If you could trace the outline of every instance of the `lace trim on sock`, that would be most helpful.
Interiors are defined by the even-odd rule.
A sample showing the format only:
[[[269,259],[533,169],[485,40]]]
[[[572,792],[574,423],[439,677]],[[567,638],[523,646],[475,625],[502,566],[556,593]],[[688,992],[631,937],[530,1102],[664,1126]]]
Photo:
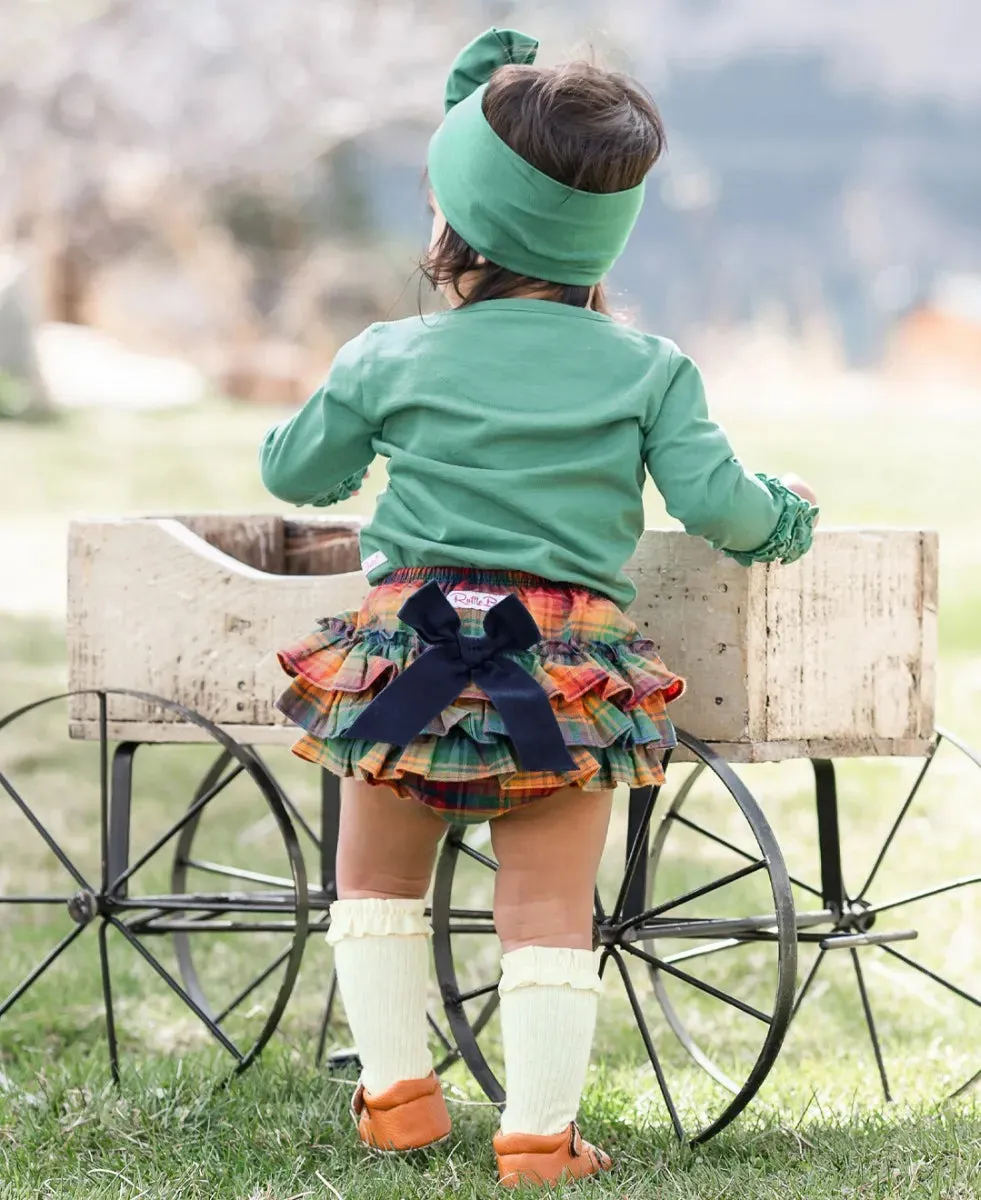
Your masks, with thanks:
[[[330,906],[331,924],[326,936],[328,944],[335,945],[340,941],[347,938],[402,936],[410,937],[417,936],[428,938],[432,936],[432,929],[425,915],[425,900],[394,900],[370,898],[366,899],[336,901]]]
[[[579,991],[601,992],[601,984],[598,974],[598,956],[594,951],[532,946],[505,954],[502,959],[502,978],[499,990],[502,995],[525,987],[566,987]]]

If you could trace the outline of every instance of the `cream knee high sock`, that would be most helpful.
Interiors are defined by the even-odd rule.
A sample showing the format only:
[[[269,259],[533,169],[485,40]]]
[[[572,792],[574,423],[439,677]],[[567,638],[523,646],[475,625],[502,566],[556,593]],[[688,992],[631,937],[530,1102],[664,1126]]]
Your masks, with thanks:
[[[338,901],[331,905],[331,924],[326,938],[334,949],[334,963],[341,995],[363,1069],[362,1082],[369,1094],[376,1094],[401,1081],[428,1077],[434,1066],[428,1045],[426,1012],[431,928],[424,915],[424,900],[363,899]]]
[[[502,1133],[557,1134],[575,1120],[586,1076],[593,1039],[600,986],[594,952],[581,950],[527,947],[502,956],[501,1015],[505,1061],[507,1101],[501,1124]]]

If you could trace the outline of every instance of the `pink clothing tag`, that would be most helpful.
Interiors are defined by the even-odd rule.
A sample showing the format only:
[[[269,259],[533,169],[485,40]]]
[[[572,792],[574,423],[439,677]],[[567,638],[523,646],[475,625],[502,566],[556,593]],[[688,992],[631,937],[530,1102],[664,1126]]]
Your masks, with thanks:
[[[379,550],[366,558],[362,562],[362,570],[367,575],[372,571],[388,562],[386,555]]]
[[[448,594],[447,598],[451,606],[457,609],[474,609],[486,612],[497,605],[504,597],[500,595],[464,590],[456,590]]]

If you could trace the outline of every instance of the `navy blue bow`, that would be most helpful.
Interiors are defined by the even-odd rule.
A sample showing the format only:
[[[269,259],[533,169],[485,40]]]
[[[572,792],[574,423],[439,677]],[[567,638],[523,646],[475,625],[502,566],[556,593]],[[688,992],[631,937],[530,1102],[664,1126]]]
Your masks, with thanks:
[[[425,731],[426,726],[458,698],[471,681],[484,691],[499,713],[523,770],[564,773],[576,768],[566,745],[544,689],[509,653],[527,650],[542,639],[533,617],[515,595],[508,595],[484,615],[484,637],[462,635],[460,618],[435,581],[428,582],[404,603],[398,615],[428,645],[419,658],[382,690],[342,736],[403,747]]]

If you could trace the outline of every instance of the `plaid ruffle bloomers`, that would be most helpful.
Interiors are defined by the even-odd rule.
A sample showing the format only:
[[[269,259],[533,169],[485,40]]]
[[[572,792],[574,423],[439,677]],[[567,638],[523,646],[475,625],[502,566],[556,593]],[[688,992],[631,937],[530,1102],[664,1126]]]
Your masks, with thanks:
[[[452,822],[482,821],[568,786],[604,791],[621,782],[634,788],[663,782],[662,758],[677,740],[665,706],[683,693],[685,683],[658,658],[654,645],[610,599],[586,589],[513,572],[447,568],[399,568],[371,591],[362,608],[320,621],[318,630],[278,654],[291,682],[277,706],[304,731],[293,752],[340,776],[355,776],[425,803]],[[472,684],[404,747],[352,738],[345,733],[381,690],[426,650],[421,638],[397,616],[407,597],[434,580],[458,611],[464,635],[480,636],[487,605],[514,593],[532,615],[543,637],[532,649],[512,655],[544,689],[575,767],[563,774],[522,770],[501,718],[485,694]]]

